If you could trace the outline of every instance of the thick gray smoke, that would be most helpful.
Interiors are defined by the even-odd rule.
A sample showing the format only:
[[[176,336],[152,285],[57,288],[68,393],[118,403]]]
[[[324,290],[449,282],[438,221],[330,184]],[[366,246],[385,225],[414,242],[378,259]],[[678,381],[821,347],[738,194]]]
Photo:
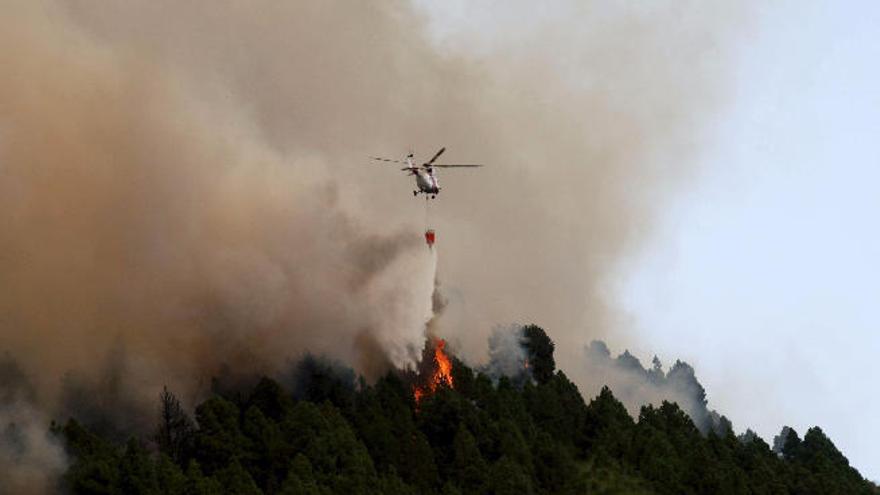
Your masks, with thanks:
[[[11,352],[34,381],[36,407],[49,413],[84,389],[126,393],[147,412],[166,383],[189,404],[210,388],[210,378],[224,363],[234,370],[271,371],[307,351],[332,356],[369,375],[412,364],[423,344],[435,276],[433,260],[423,244],[424,205],[407,194],[412,184],[394,168],[368,163],[367,155],[402,155],[412,147],[423,158],[445,144],[449,160],[487,163],[484,169],[442,175],[443,191],[432,212],[448,306],[432,329],[477,361],[486,358],[486,335],[498,321],[525,320],[542,323],[564,351],[616,330],[617,315],[604,296],[607,278],[648,232],[651,216],[672,182],[688,172],[691,136],[718,102],[719,60],[741,14],[726,2],[657,3],[648,8],[583,1],[550,24],[475,53],[436,46],[426,37],[426,20],[407,2],[138,1],[134,2],[5,0],[0,25],[0,283],[0,350]],[[564,368],[580,357],[559,356]]]
[[[49,420],[44,412],[27,403],[11,403],[0,407],[0,450],[0,492],[12,494],[23,493],[56,493],[57,481],[67,466],[67,459],[62,447],[49,432]]]
[[[493,378],[504,376],[511,378],[517,378],[527,370],[528,358],[525,345],[523,327],[516,324],[505,326],[497,326],[489,337],[488,345],[489,349],[489,359],[483,371]]]
[[[306,350],[333,355],[366,370],[374,359],[402,366],[421,345],[434,275],[417,233],[413,236],[402,215],[381,218],[358,214],[343,192],[345,160],[325,157],[314,132],[332,133],[322,111],[293,110],[301,125],[288,127],[282,147],[278,127],[262,120],[256,107],[267,92],[240,86],[234,76],[272,67],[281,60],[266,61],[219,59],[212,66],[202,55],[167,52],[160,46],[142,46],[139,39],[115,39],[98,25],[115,14],[104,5],[11,2],[0,30],[0,53],[6,73],[0,84],[0,197],[4,228],[0,234],[0,276],[7,291],[0,305],[3,325],[0,344],[25,364],[50,402],[68,372],[76,383],[104,383],[111,354],[124,351],[126,362],[114,368],[126,387],[152,399],[166,382],[190,396],[206,388],[210,374],[222,363],[256,369],[272,369],[292,354]],[[240,41],[257,53],[274,52],[271,34],[246,22],[251,14],[256,22],[268,13],[238,12],[235,5],[209,4],[173,17],[183,25],[166,24],[167,10],[152,2],[119,13],[111,25],[137,24],[148,39],[160,44],[185,25],[201,34],[228,35],[225,22],[241,23]],[[289,74],[291,87],[272,95],[274,102],[320,98],[316,88],[297,78],[309,63],[293,60],[280,74]],[[195,36],[183,45],[197,53],[214,45]],[[219,25],[197,29],[208,10],[222,18],[208,17]],[[367,350],[356,336],[365,334],[377,345]],[[281,13],[297,19],[314,8]],[[323,32],[301,32],[301,43]]]
[[[50,419],[34,404],[35,392],[24,372],[9,355],[1,355],[0,360],[0,493],[53,493],[57,488],[56,481],[67,465],[66,457],[61,446],[49,432]]]
[[[589,382],[608,386],[633,417],[637,419],[641,407],[648,404],[658,406],[664,401],[675,402],[689,415],[698,429],[704,433],[712,431],[722,435],[732,430],[730,420],[709,408],[705,390],[697,379],[693,368],[685,362],[677,361],[667,372],[658,358],[654,356],[651,369],[644,368],[638,358],[626,351],[614,358],[604,341],[594,340],[585,349],[584,355],[578,367],[565,369],[565,373],[589,377]],[[489,339],[489,361],[482,369],[493,378],[504,376],[516,381],[528,376],[528,353],[523,326],[513,325],[496,327]],[[582,390],[587,398],[591,392]]]
[[[627,408],[631,415],[638,418],[638,412],[642,405],[651,404],[658,405],[664,401],[675,402],[690,416],[697,428],[704,433],[711,431],[722,434],[732,430],[732,425],[728,419],[709,409],[705,390],[696,378],[694,368],[678,359],[668,371],[664,372],[662,363],[655,355],[650,369],[644,368],[638,358],[626,351],[613,359],[606,344],[601,341],[594,341],[586,348],[582,369],[593,380],[609,386],[615,395]]]

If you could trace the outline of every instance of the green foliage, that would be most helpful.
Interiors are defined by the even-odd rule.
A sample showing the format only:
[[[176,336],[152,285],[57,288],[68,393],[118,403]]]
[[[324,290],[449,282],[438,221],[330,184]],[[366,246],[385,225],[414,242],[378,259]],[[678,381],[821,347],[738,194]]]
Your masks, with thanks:
[[[134,495],[145,495],[158,493],[158,483],[154,465],[147,451],[137,440],[131,439],[127,444],[125,452],[119,461],[120,481],[119,488],[124,493]]]
[[[192,453],[194,432],[194,426],[192,421],[186,413],[178,400],[165,386],[160,396],[159,423],[154,439],[160,452],[167,455],[176,463],[180,465],[185,465]]]
[[[257,486],[250,474],[243,468],[239,462],[234,461],[229,464],[218,471],[215,476],[223,488],[225,493],[232,495],[261,495],[262,491]]]
[[[877,493],[871,487],[867,487],[858,472],[850,466],[848,461],[819,427],[813,427],[807,431],[802,442],[799,443],[794,455],[795,470],[807,492],[814,493],[840,494]],[[808,476],[802,476],[806,472]]]
[[[176,465],[166,454],[159,454],[156,466],[156,475],[158,492],[167,495],[182,495],[186,494],[186,477],[178,465]]]
[[[415,404],[408,375],[391,373],[371,385],[355,385],[351,374],[314,358],[299,367],[300,373],[289,389],[266,377],[247,390],[239,389],[206,399],[195,410],[195,423],[167,389],[160,397],[157,427],[151,445],[134,438],[120,445],[87,430],[73,419],[52,431],[62,439],[72,461],[64,478],[65,491],[74,494],[168,494],[172,495],[271,494],[329,495],[333,494],[524,495],[565,494],[878,494],[877,487],[865,481],[819,427],[808,430],[802,441],[792,429],[779,437],[778,454],[752,432],[737,438],[727,426],[702,435],[689,416],[674,403],[643,407],[636,422],[606,386],[587,405],[576,387],[553,363],[553,343],[540,327],[527,327],[523,338],[534,380],[491,379],[455,359],[453,371],[455,389],[444,387]]]
[[[293,460],[286,479],[279,492],[280,494],[291,495],[322,495],[332,493],[328,487],[319,486],[310,462],[306,456],[299,452]]]
[[[523,328],[523,343],[527,352],[529,365],[532,375],[539,384],[546,383],[553,375],[555,368],[555,361],[553,355],[555,345],[543,329],[535,325],[528,325]]]
[[[186,474],[185,493],[189,495],[218,495],[223,493],[222,485],[214,477],[206,477],[203,473],[197,461],[192,460],[189,464]]]
[[[199,427],[195,437],[195,455],[205,472],[211,474],[223,468],[240,459],[248,445],[248,440],[242,433],[240,427],[240,411],[234,403],[220,397],[215,396],[198,406],[196,410],[196,416]]]
[[[62,431],[65,441],[66,449],[75,459],[64,476],[64,482],[73,493],[92,494],[108,494],[119,493],[120,465],[120,459],[116,449],[107,442],[81,427],[77,421],[71,419],[64,427]]]
[[[789,429],[788,433],[784,440],[782,451],[783,457],[787,460],[792,460],[800,456],[801,440],[794,429]]]
[[[627,452],[634,432],[635,424],[623,405],[613,395],[608,386],[602,388],[599,395],[593,399],[587,408],[583,431],[585,447],[596,457],[606,460],[622,458]]]
[[[532,484],[532,479],[523,468],[523,466],[507,456],[504,456],[492,465],[488,479],[488,491],[496,495],[531,495],[535,493]]]

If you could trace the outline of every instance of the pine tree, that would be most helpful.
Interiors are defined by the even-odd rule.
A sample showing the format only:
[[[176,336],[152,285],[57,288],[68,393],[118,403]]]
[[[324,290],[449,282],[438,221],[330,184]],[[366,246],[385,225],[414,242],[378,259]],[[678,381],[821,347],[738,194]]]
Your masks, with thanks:
[[[178,465],[185,465],[192,453],[195,427],[192,421],[182,407],[178,399],[169,391],[167,387],[163,387],[163,391],[160,397],[159,424],[154,438],[160,452],[167,455]]]

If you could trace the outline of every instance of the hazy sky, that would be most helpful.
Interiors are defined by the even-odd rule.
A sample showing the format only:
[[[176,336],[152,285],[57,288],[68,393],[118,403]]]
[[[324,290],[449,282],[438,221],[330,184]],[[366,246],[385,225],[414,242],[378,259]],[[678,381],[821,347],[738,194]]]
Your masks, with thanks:
[[[792,426],[802,435],[811,425],[819,425],[867,478],[880,480],[880,399],[875,380],[880,374],[875,359],[880,351],[880,67],[880,2],[820,2],[780,1],[753,5],[723,72],[723,105],[707,119],[706,133],[694,137],[697,176],[679,188],[672,203],[663,202],[656,235],[632,264],[622,268],[612,290],[631,322],[633,336],[610,343],[613,350],[626,342],[645,363],[655,353],[668,365],[678,357],[693,364],[709,395],[710,406],[729,416],[739,432],[751,426],[769,443],[784,423]],[[534,4],[506,3],[503,9],[486,2],[475,10],[466,10],[463,1],[428,7],[437,39],[454,46],[495,36],[501,29],[530,29],[571,13],[571,3],[561,2],[532,14]]]
[[[701,153],[702,179],[664,213],[662,233],[624,280],[620,291],[635,319],[646,352],[682,358],[694,364],[714,406],[728,415],[738,427],[753,426],[768,442],[783,423],[793,426],[802,435],[809,426],[820,425],[864,476],[880,480],[880,396],[877,392],[877,357],[880,352],[880,140],[880,30],[880,4],[873,2],[790,2],[761,10],[753,34],[740,51],[731,107],[717,117],[713,134]]]

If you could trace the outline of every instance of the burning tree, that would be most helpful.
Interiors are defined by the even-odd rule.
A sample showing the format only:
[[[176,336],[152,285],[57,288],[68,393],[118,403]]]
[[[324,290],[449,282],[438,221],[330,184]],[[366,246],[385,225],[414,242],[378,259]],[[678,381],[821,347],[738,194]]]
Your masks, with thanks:
[[[446,340],[435,338],[430,338],[426,344],[419,376],[418,383],[414,386],[413,391],[414,398],[417,405],[424,396],[434,394],[440,386],[446,386],[450,388],[454,388],[453,384],[452,369],[452,359],[445,353]]]

